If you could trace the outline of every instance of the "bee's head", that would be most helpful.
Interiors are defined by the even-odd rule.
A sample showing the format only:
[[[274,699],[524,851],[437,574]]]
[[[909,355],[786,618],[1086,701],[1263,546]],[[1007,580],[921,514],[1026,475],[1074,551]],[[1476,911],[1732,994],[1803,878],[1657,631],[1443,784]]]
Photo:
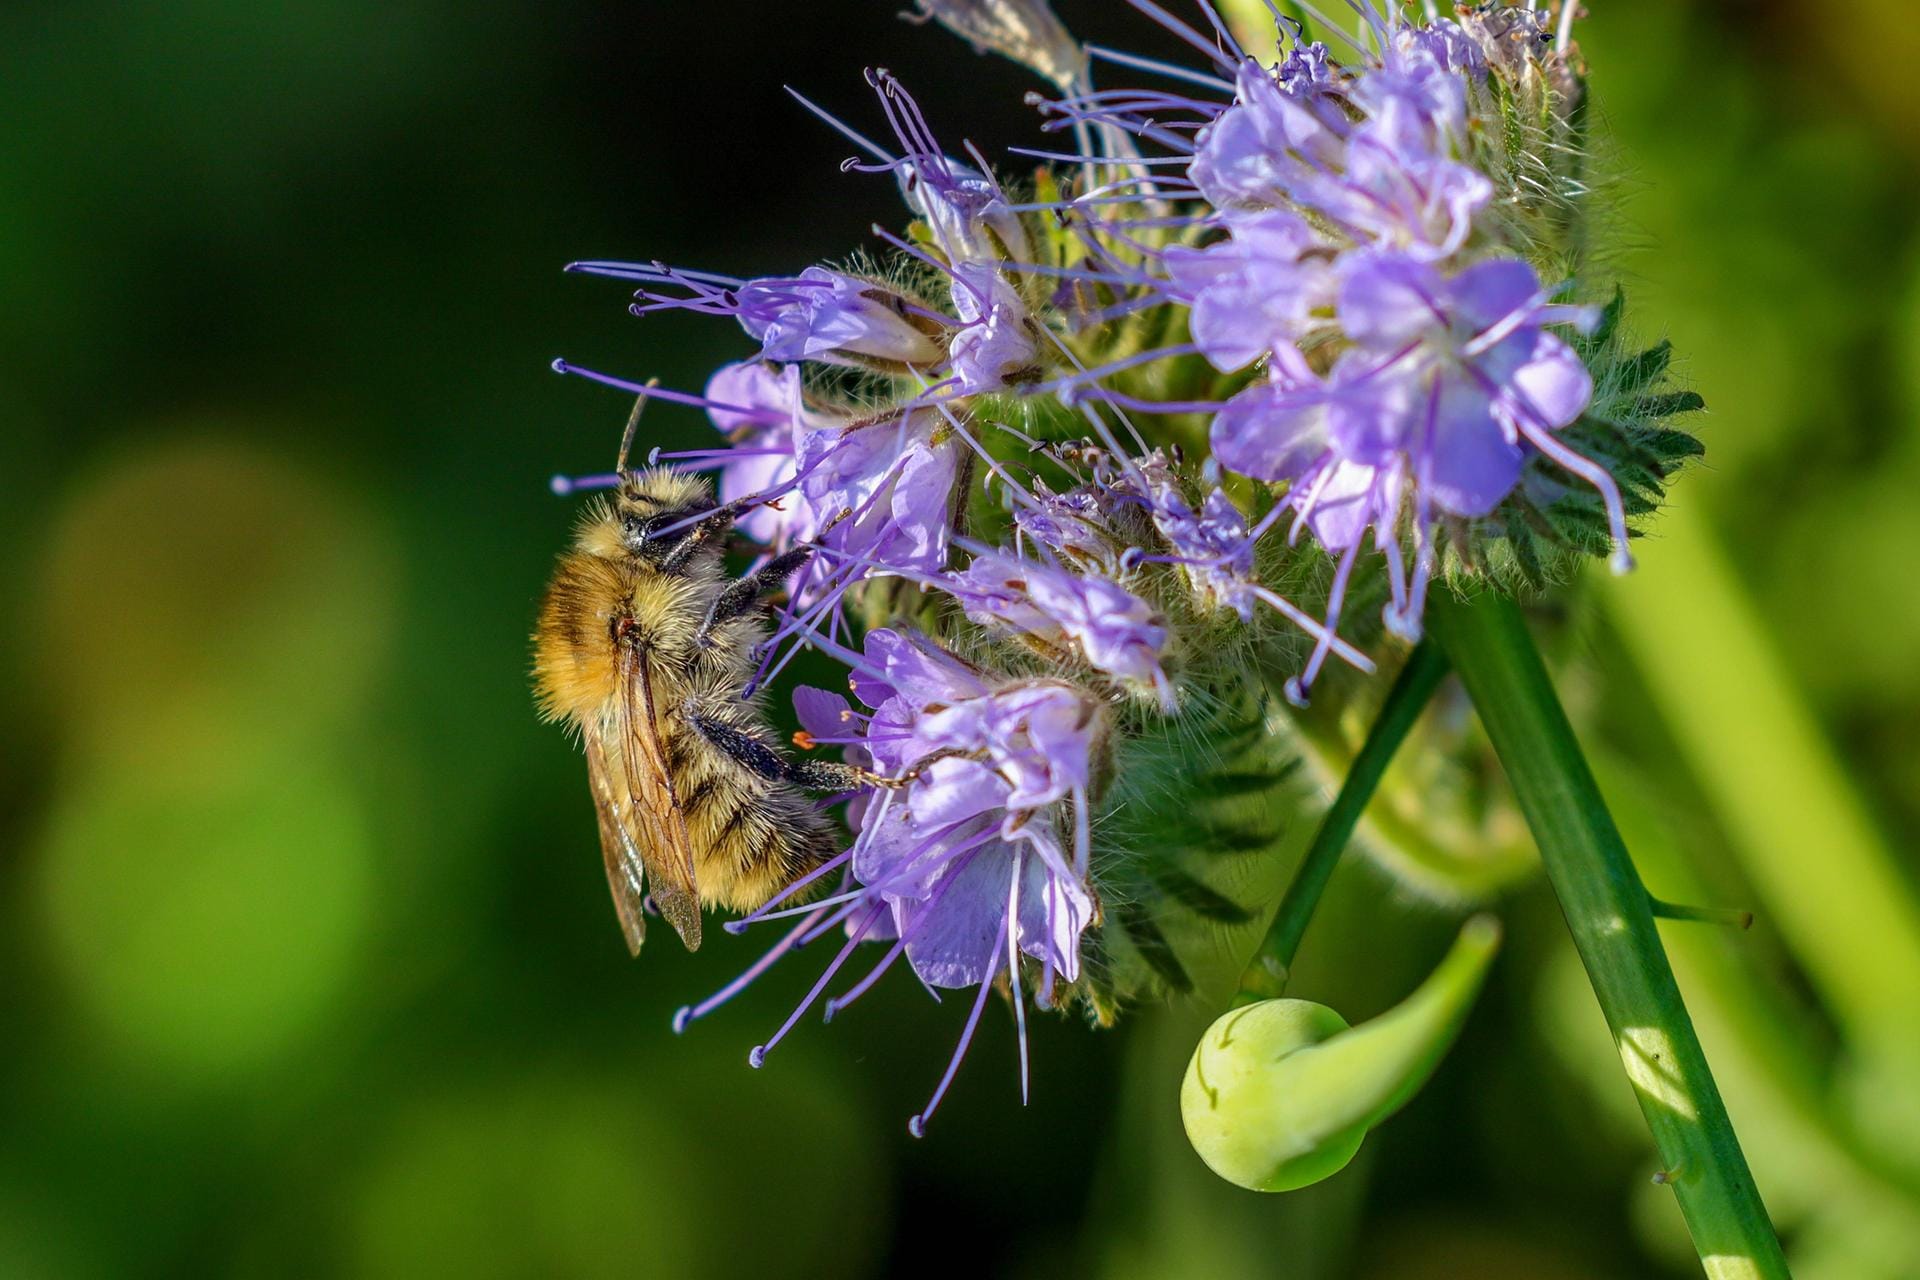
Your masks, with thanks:
[[[622,543],[629,552],[650,559],[661,559],[695,529],[697,516],[714,509],[710,486],[703,478],[667,469],[652,469],[623,475],[614,505]]]

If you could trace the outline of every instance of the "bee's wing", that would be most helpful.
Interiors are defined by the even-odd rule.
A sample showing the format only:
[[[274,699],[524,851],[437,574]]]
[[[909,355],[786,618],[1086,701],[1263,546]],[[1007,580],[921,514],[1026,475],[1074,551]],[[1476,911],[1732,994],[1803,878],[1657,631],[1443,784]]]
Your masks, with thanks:
[[[605,869],[619,920],[632,955],[638,956],[645,938],[646,928],[644,862],[620,817],[620,805],[604,747],[596,730],[585,734],[586,755]]]
[[[690,951],[700,947],[701,917],[692,851],[661,741],[650,670],[644,655],[632,649],[622,649],[616,719],[621,765],[612,793],[626,802],[616,807],[614,816],[624,847],[636,851],[646,873],[654,902]]]

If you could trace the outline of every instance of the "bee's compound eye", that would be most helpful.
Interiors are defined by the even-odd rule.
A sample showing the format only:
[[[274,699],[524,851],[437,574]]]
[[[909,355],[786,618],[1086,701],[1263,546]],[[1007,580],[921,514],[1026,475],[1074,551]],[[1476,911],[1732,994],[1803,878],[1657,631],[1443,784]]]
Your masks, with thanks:
[[[686,535],[685,521],[679,512],[662,512],[646,516],[630,513],[622,517],[622,530],[624,539],[629,547],[638,550],[644,547],[661,547],[677,541]]]

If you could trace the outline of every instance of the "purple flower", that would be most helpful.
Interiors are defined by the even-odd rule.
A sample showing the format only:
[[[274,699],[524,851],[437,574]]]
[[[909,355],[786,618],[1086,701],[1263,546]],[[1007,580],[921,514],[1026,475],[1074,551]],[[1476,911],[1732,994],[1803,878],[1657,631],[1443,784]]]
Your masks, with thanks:
[[[1031,500],[1019,503],[1013,512],[1016,530],[1074,568],[1115,577],[1121,572],[1120,561],[1125,550],[1108,526],[1108,515],[1100,492],[1092,486],[1079,486],[1064,493],[1055,493],[1038,479],[1029,491]]]
[[[1025,962],[1038,962],[1038,1002],[1050,1005],[1056,978],[1073,983],[1080,972],[1080,939],[1096,913],[1089,878],[1089,790],[1104,725],[1100,705],[1069,684],[1051,680],[996,681],[917,634],[876,629],[854,661],[854,689],[874,711],[864,716],[835,695],[807,689],[795,701],[814,743],[847,745],[852,756],[896,782],[870,798],[855,818],[860,833],[849,850],[740,923],[798,915],[803,918],[766,956],[712,997],[675,1015],[676,1030],[720,1006],[787,952],[838,927],[847,939],[795,1011],[748,1058],[758,1068],[851,958],[868,941],[890,944],[873,968],[823,1005],[828,1019],[858,999],[902,956],[928,988],[978,988],[961,1039],[929,1102],[908,1126],[919,1137],[952,1082],[997,979],[1007,973],[1020,1031],[1023,1095],[1026,1083]],[[833,869],[843,871],[843,889],[810,906],[780,908],[781,901]]]
[[[866,637],[864,670],[855,678],[858,695],[875,708],[865,746],[881,774],[914,778],[903,790],[883,795],[869,810],[853,860],[854,875],[889,901],[911,965],[935,986],[962,986],[989,979],[999,968],[999,956],[959,940],[985,938],[1018,895],[1028,900],[1015,919],[1014,944],[1043,964],[1043,994],[1056,973],[1069,982],[1079,975],[1079,937],[1092,917],[1086,832],[1081,826],[1102,720],[1099,705],[1070,684],[1053,680],[993,681],[921,635],[879,629]],[[940,893],[953,875],[981,862],[998,866],[997,889],[989,895]],[[947,919],[935,919],[930,906],[943,897]],[[1029,879],[1033,892],[1019,895],[1021,878]]]
[[[637,316],[670,309],[733,318],[762,345],[762,358],[779,364],[810,360],[844,364],[876,361],[895,365],[916,366],[936,363],[944,356],[944,321],[915,300],[879,282],[820,267],[809,267],[797,277],[772,277],[748,280],[712,273],[679,269],[660,264],[586,261],[569,264],[568,271],[642,282],[630,311]],[[659,292],[660,286],[674,286],[680,293]]]
[[[707,384],[708,416],[733,446],[717,461],[719,499],[723,504],[762,494],[781,494],[763,505],[752,508],[738,520],[736,527],[758,542],[780,550],[813,536],[812,508],[799,495],[790,493],[797,479],[797,457],[810,430],[832,430],[833,423],[816,422],[802,404],[798,365],[774,366],[756,362],[724,365]]]
[[[1289,211],[1273,210],[1231,217],[1229,238],[1202,250],[1174,245],[1161,256],[1169,280],[1168,295],[1191,306],[1189,325],[1193,341],[1216,368],[1229,373],[1277,352],[1292,366],[1304,368],[1295,345],[1313,326],[1313,310],[1332,303],[1334,279],[1325,245],[1304,220]]]
[[[1159,663],[1169,635],[1164,619],[1143,599],[1114,582],[999,551],[980,548],[965,571],[949,574],[940,585],[961,602],[970,620],[985,624],[997,623],[1025,633],[1045,645],[1075,647],[1088,664],[1116,678],[1155,690],[1166,709],[1172,710],[1172,690]]]
[[[946,155],[916,102],[897,78],[882,68],[869,72],[869,81],[879,93],[881,105],[904,154],[899,160],[874,150],[881,163],[851,167],[894,171],[899,181],[903,198],[916,215],[926,220],[950,265],[995,262],[1010,254],[1019,261],[1031,256],[1027,234],[997,181],[982,166],[977,168]]]
[[[1577,419],[1591,400],[1592,379],[1571,349],[1542,325],[1585,322],[1584,309],[1550,306],[1532,268],[1518,259],[1495,259],[1466,268],[1451,279],[1411,256],[1376,252],[1348,260],[1340,290],[1337,316],[1354,345],[1337,360],[1327,380],[1259,386],[1242,393],[1217,417],[1213,429],[1215,456],[1230,469],[1263,480],[1299,480],[1329,447],[1343,460],[1377,468],[1411,456],[1415,478],[1445,513],[1470,518],[1490,513],[1518,482],[1526,442],[1534,444]]]
[[[876,282],[813,266],[795,278],[774,278],[749,281],[733,292],[737,318],[749,335],[762,343],[762,356],[771,361],[831,360],[857,356],[907,365],[931,364],[943,355],[941,344],[906,314],[911,302]]]
[[[962,323],[950,343],[951,372],[963,394],[987,393],[1038,380],[1041,370],[1039,351],[1028,310],[1012,286],[993,268],[976,264],[956,269],[953,297],[954,308]]]
[[[1531,449],[1596,485],[1607,505],[1616,541],[1616,568],[1624,567],[1626,529],[1618,488],[1604,469],[1567,448],[1553,434],[1579,418],[1591,400],[1592,381],[1580,359],[1544,325],[1590,323],[1591,309],[1550,305],[1533,269],[1519,259],[1491,259],[1449,276],[1414,256],[1376,252],[1354,256],[1344,264],[1337,316],[1354,345],[1337,360],[1327,378],[1269,382],[1240,393],[1216,416],[1211,434],[1215,457],[1226,467],[1257,479],[1290,482],[1286,500],[1327,549],[1343,552],[1329,613],[1335,615],[1353,557],[1368,527],[1387,557],[1394,590],[1386,617],[1392,630],[1416,637],[1433,558],[1430,528],[1440,516],[1487,516],[1513,491]],[[1402,580],[1393,530],[1407,497],[1411,497],[1417,560],[1411,585]]]
[[[1347,459],[1378,466],[1396,452],[1416,455],[1416,479],[1446,513],[1467,517],[1486,515],[1505,498],[1519,479],[1525,441],[1535,442],[1580,418],[1591,399],[1594,384],[1584,365],[1567,344],[1541,327],[1547,324],[1591,324],[1588,309],[1549,305],[1533,268],[1519,259],[1493,259],[1466,268],[1450,279],[1417,258],[1382,253],[1359,257],[1348,263],[1337,306],[1341,323],[1356,345],[1335,365],[1334,380],[1368,389],[1329,408],[1329,425]]]
[[[1137,462],[1138,485],[1122,483],[1125,488],[1137,487],[1154,525],[1171,550],[1170,560],[1182,566],[1203,608],[1227,608],[1250,622],[1261,591],[1254,579],[1254,550],[1259,535],[1251,531],[1245,518],[1225,492],[1215,487],[1196,510],[1189,502],[1164,454],[1158,452]]]
[[[1198,133],[1189,176],[1204,197],[1218,209],[1258,209],[1290,204],[1297,188],[1336,167],[1342,150],[1342,133],[1277,83],[1269,71],[1251,58],[1238,69],[1236,100]]]
[[[1445,257],[1466,242],[1474,217],[1491,199],[1492,187],[1485,177],[1456,158],[1466,136],[1466,78],[1486,68],[1477,44],[1451,26],[1402,30],[1380,62],[1346,84],[1330,76],[1322,48],[1293,51],[1278,77],[1251,59],[1240,66],[1234,102],[1200,130],[1188,175],[1209,202],[1222,211],[1294,207],[1316,211],[1357,244],[1382,243],[1430,257]]]
[[[837,430],[811,432],[803,438],[798,460],[801,493],[812,514],[817,542],[831,554],[924,573],[943,569],[952,532],[954,496],[964,458],[964,446],[936,411],[917,411],[851,423]]]

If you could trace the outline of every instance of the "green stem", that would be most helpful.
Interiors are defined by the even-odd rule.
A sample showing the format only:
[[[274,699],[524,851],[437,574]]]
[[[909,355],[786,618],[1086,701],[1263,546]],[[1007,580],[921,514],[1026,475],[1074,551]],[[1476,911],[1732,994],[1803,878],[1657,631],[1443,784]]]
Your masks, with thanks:
[[[1355,757],[1340,790],[1323,819],[1272,920],[1241,979],[1236,1005],[1282,996],[1299,945],[1328,882],[1358,822],[1391,759],[1448,670],[1447,659],[1433,642],[1424,642],[1415,649],[1389,693],[1364,745]]]
[[[1649,897],[1614,825],[1520,613],[1511,601],[1490,594],[1467,602],[1437,598],[1427,608],[1428,625],[1453,662],[1499,757],[1528,823],[1663,1163],[1660,1180],[1673,1188],[1708,1276],[1765,1280],[1789,1277],[1787,1265],[1732,1128],[1657,933]]]

